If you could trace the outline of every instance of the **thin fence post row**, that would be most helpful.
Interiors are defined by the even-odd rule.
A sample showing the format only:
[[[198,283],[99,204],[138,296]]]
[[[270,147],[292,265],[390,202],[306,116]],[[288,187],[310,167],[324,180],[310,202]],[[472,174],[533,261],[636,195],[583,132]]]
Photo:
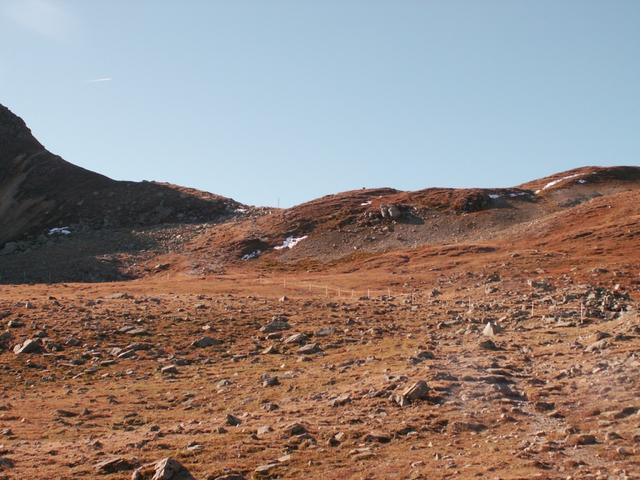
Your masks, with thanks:
[[[328,284],[318,285],[308,282],[303,281],[299,282],[289,280],[289,282],[286,277],[282,279],[282,287],[289,290],[299,288],[313,294],[315,289],[324,290],[324,296],[329,297],[331,292],[339,298],[343,298],[343,292],[342,288]],[[390,299],[392,295],[391,287],[387,287],[386,290],[372,290],[370,287],[361,293],[354,289],[350,289],[350,298],[354,299],[358,296],[366,294],[366,299],[371,299],[372,295],[387,295]],[[399,299],[409,299],[412,305],[417,297],[413,291],[409,293],[399,293],[395,296]],[[267,279],[259,277],[255,280],[257,280],[258,285],[277,285],[280,281],[273,279]],[[472,307],[471,299],[469,296],[468,301],[468,309]],[[345,292],[345,297],[349,297],[349,288]],[[531,310],[533,316],[534,306],[532,301]],[[580,309],[584,309],[583,304]]]

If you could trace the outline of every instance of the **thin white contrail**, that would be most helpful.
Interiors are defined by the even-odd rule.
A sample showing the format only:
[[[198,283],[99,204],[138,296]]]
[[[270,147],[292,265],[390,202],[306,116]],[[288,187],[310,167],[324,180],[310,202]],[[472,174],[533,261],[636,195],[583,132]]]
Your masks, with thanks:
[[[111,77],[101,77],[103,78],[98,78],[90,80],[89,81],[88,83],[97,83],[113,81]]]

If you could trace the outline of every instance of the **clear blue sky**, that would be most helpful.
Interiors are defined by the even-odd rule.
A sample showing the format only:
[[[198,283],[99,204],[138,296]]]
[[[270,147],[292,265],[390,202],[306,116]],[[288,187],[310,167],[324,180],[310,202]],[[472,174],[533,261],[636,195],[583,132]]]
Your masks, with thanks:
[[[0,101],[25,119],[36,135],[51,151],[74,163],[119,179],[170,181],[226,195],[251,204],[287,206],[340,190],[378,186],[417,189],[433,186],[508,186],[580,165],[640,165],[640,0],[439,0],[219,0],[0,0]]]

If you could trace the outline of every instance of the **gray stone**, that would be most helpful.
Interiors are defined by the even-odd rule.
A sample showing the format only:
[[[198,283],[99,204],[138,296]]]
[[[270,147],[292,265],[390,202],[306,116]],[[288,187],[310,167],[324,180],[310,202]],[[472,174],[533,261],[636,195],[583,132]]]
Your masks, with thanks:
[[[277,318],[273,320],[269,323],[261,328],[260,331],[264,333],[269,333],[287,330],[291,328],[288,322],[284,319]]]
[[[295,343],[296,344],[303,345],[307,343],[309,339],[307,335],[303,333],[298,333],[290,336],[284,340],[284,343],[287,344]]]
[[[494,322],[488,322],[483,330],[482,334],[485,336],[492,337],[496,336],[496,335],[502,331],[501,327]]]
[[[228,414],[226,418],[226,424],[230,426],[237,426],[241,424],[242,422],[239,418],[233,415],[229,414]]]
[[[333,407],[339,407],[351,402],[351,395],[348,393],[344,393],[333,399],[329,402],[329,405]]]
[[[42,342],[38,339],[29,339],[24,342],[15,346],[14,351],[15,354],[34,354],[42,352]]]
[[[323,327],[316,332],[315,335],[321,337],[330,336],[334,334],[336,330],[334,327]]]
[[[300,354],[306,355],[318,353],[322,350],[320,348],[317,343],[313,343],[305,345],[297,350],[297,353]]]
[[[402,212],[399,207],[395,205],[392,205],[388,207],[388,215],[391,219],[395,220],[401,217],[402,216]]]
[[[204,348],[216,345],[220,345],[223,341],[206,336],[205,336],[193,342],[191,345],[196,348]]]
[[[191,474],[181,463],[174,459],[169,457],[154,463],[146,465],[136,470],[132,476],[132,480],[196,480]]]
[[[259,476],[268,474],[270,472],[274,469],[280,465],[277,463],[270,463],[272,464],[267,464],[259,466],[255,469],[255,473]]]
[[[96,473],[105,475],[125,471],[132,470],[135,466],[129,461],[120,457],[115,457],[103,461],[99,463],[95,466]]]
[[[429,391],[429,388],[426,382],[421,380],[408,387],[402,392],[396,396],[395,401],[402,407],[412,403],[418,400],[426,399]]]

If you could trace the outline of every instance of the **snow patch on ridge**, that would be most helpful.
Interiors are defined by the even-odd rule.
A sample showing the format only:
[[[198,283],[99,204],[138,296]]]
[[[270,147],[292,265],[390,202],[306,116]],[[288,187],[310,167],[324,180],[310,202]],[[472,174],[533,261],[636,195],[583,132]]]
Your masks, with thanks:
[[[68,227],[54,227],[56,228],[52,228],[48,231],[48,235],[70,235],[71,233],[70,228]]]
[[[554,180],[548,183],[540,189],[535,192],[537,194],[554,186],[564,181],[574,178],[586,175],[587,174],[582,173],[579,173],[571,175]],[[586,181],[584,180],[580,180],[577,182],[582,183],[586,183]]]
[[[528,192],[516,192],[510,191],[512,192],[506,192],[505,194],[493,193],[488,194],[489,198],[494,199],[499,199],[504,197],[505,195],[511,198],[524,197],[528,196],[531,194]]]
[[[246,261],[254,259],[259,257],[262,252],[260,251],[262,250],[257,250],[250,253],[246,254],[242,256],[242,260]]]
[[[299,237],[294,237],[290,236],[285,239],[282,245],[274,247],[275,250],[290,249],[294,247],[300,242],[307,238],[308,237],[306,234],[305,236]]]

